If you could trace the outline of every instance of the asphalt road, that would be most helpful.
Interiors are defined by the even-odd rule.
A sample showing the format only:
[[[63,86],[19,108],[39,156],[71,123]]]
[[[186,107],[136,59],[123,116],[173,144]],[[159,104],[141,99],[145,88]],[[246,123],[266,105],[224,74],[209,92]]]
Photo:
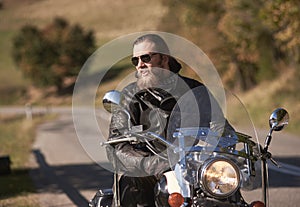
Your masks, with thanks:
[[[36,140],[33,146],[33,151],[31,159],[31,164],[33,168],[31,175],[36,184],[40,202],[42,207],[63,206],[88,206],[88,200],[91,199],[99,188],[111,188],[113,181],[112,173],[95,163],[95,161],[89,157],[80,142],[75,131],[72,117],[71,110],[67,109],[60,115],[59,119],[51,122],[45,123],[39,126],[36,133]],[[100,147],[99,140],[95,140],[94,147],[95,145],[95,150],[99,150],[99,154],[103,154]]]
[[[89,140],[91,148],[95,151],[99,150],[99,157],[91,159],[83,148],[85,148],[79,140],[75,131],[71,111],[67,113],[63,113],[58,120],[40,125],[37,130],[37,135],[32,154],[32,163],[33,169],[31,174],[37,184],[41,206],[45,207],[56,206],[87,206],[87,202],[94,194],[98,188],[109,188],[112,184],[112,173],[99,166],[96,162],[105,163],[105,154],[99,144],[99,140]],[[274,135],[270,148],[274,157],[283,168],[277,168],[271,165],[269,174],[270,180],[270,206],[275,207],[292,207],[300,205],[300,141],[300,137],[280,132]],[[246,194],[246,200],[256,200],[261,198],[259,190],[257,190]],[[107,127],[107,114],[101,112],[98,117],[98,121],[102,128]],[[260,137],[265,137],[267,131],[261,130],[259,133]],[[87,131],[87,135],[91,132]]]

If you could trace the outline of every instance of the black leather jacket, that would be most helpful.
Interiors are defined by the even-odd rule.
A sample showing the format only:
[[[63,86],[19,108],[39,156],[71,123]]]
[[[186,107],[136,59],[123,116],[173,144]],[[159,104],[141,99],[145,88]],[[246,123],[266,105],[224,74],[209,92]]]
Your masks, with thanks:
[[[211,106],[212,108],[211,97],[207,89],[203,84],[195,80],[181,76],[176,74],[166,80],[155,89],[139,91],[135,82],[124,88],[122,92],[125,98],[123,102],[123,106],[130,114],[130,121],[133,126],[142,125],[143,130],[148,130],[159,134],[165,137],[169,136],[166,130],[168,127],[170,114],[176,102],[191,89],[196,88],[200,95],[199,94],[197,102],[201,111],[200,116],[200,125],[204,127],[210,126],[211,118]],[[158,175],[169,169],[169,162],[155,155],[142,144],[134,145],[127,142],[123,142],[107,148],[107,153],[109,160],[113,163],[115,168],[129,176],[141,176]],[[128,128],[128,115],[121,110],[119,111],[115,111],[112,115],[109,133],[109,139],[118,139]],[[165,148],[161,145],[157,143],[153,143],[154,147],[158,151],[162,152]]]

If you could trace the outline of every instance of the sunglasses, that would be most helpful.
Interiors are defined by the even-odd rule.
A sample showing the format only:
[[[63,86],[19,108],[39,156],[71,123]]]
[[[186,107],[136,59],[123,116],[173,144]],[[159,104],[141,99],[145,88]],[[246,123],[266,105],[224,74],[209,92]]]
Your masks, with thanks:
[[[139,62],[139,59],[141,59],[141,61],[145,63],[149,63],[151,60],[152,56],[156,55],[157,54],[159,53],[152,53],[150,54],[145,54],[137,57],[133,57],[132,56],[131,61],[134,66],[137,66]]]

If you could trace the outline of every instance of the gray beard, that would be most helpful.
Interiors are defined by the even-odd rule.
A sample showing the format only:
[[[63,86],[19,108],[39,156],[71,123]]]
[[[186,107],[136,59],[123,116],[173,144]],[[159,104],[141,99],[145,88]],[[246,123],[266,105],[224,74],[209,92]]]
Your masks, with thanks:
[[[153,71],[148,69],[148,74],[146,76],[142,76],[139,72],[138,70],[136,74],[137,80],[137,85],[140,90],[146,89],[147,88],[151,88],[157,86],[159,83],[160,78],[159,73],[157,74],[153,73]]]

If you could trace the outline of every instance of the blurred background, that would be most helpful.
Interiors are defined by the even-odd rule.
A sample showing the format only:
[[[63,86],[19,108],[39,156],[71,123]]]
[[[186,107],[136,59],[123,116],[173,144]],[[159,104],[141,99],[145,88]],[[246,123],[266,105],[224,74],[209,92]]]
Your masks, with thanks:
[[[226,87],[238,94],[247,106],[255,121],[260,125],[265,124],[265,115],[275,107],[287,107],[292,115],[290,130],[296,132],[300,123],[298,114],[300,107],[299,83],[300,45],[300,7],[298,1],[272,0],[263,1],[257,0],[251,2],[234,0],[222,0],[214,2],[203,0],[170,0],[136,1],[132,0],[124,1],[89,0],[85,1],[69,0],[58,1],[44,0],[0,0],[0,105],[23,105],[27,103],[34,105],[48,104],[71,105],[72,86],[81,67],[89,55],[102,45],[117,37],[135,32],[153,30],[168,32],[181,36],[193,42],[207,54],[216,67]],[[130,65],[124,63],[118,66],[118,73],[109,75],[109,80],[117,79],[120,71],[133,70]],[[259,121],[262,116],[264,121]]]
[[[226,88],[237,94],[246,106],[256,126],[264,128],[268,127],[267,117],[275,107],[283,107],[289,110],[291,121],[286,130],[294,134],[299,134],[300,116],[300,83],[300,5],[298,0],[255,0],[251,1],[243,0],[221,0],[217,1],[203,0],[113,0],[0,0],[0,107],[48,106],[71,106],[73,88],[77,75],[85,61],[97,48],[111,40],[130,33],[153,30],[172,33],[183,37],[194,43],[205,52],[212,61],[219,73]],[[0,154],[13,154],[19,141],[15,138],[15,143],[6,143],[7,137],[19,137],[24,141],[24,134],[28,134],[28,150],[33,140],[34,127],[45,120],[52,119],[56,117],[39,117],[28,125],[22,117],[0,114]],[[105,90],[114,87],[124,75],[130,73],[133,68],[129,65],[127,60],[116,65],[107,77]],[[24,160],[15,159],[13,163],[14,168],[22,166]],[[185,75],[193,74],[188,70],[182,70]],[[18,157],[27,158],[22,155]]]

